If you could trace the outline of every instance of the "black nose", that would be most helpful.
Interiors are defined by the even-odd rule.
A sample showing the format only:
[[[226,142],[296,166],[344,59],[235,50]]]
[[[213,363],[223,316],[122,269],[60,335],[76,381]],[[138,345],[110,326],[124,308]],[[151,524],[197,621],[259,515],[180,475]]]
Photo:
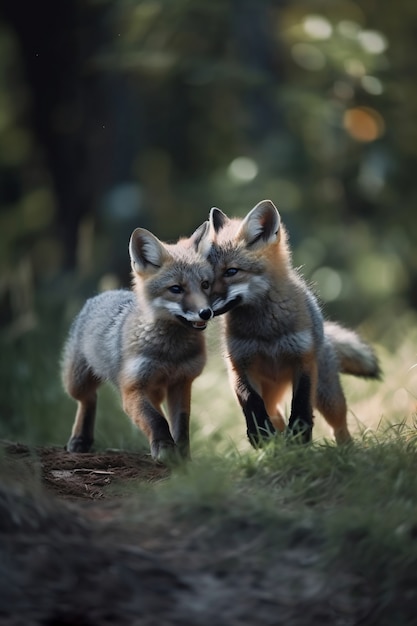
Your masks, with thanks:
[[[207,309],[201,309],[199,312],[199,314],[200,318],[206,321],[210,319],[213,317],[213,313],[211,309],[209,308],[205,308]]]

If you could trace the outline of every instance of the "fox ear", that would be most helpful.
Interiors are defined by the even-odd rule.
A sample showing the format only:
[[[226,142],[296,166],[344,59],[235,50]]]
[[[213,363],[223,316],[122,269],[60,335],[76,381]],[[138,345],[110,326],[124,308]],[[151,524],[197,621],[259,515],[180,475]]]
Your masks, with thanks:
[[[142,273],[149,270],[154,270],[162,266],[166,258],[166,251],[162,243],[151,233],[147,230],[142,228],[137,228],[132,233],[129,244],[129,251],[132,265],[132,269],[138,273]]]
[[[229,219],[220,209],[213,207],[210,212],[208,221],[199,227],[192,236],[192,238],[195,242],[195,248],[199,253],[205,257],[209,256],[212,245],[216,238],[217,233],[222,229],[229,220]]]
[[[256,205],[248,214],[242,223],[238,234],[245,240],[248,246],[255,247],[260,247],[272,243],[277,240],[280,226],[280,217],[277,209],[272,201],[268,200],[263,200]]]
[[[218,233],[225,225],[229,219],[221,210],[216,207],[213,207],[210,212],[209,218],[210,228],[214,233]]]
[[[197,252],[202,241],[208,233],[209,227],[209,221],[207,220],[197,228],[188,240],[188,242]]]

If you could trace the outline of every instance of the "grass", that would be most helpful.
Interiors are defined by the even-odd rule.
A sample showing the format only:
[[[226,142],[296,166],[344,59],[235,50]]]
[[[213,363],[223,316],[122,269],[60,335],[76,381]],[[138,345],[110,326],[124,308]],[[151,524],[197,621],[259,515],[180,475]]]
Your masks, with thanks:
[[[208,544],[215,553],[217,545],[226,546],[226,554],[238,554],[238,559],[256,558],[265,564],[266,569],[284,553],[307,550],[308,558],[317,558],[317,571],[345,572],[356,579],[362,595],[366,594],[372,606],[372,620],[363,623],[394,624],[413,624],[417,599],[417,435],[414,428],[404,424],[372,435],[366,434],[347,447],[337,447],[330,441],[317,442],[305,447],[289,444],[280,438],[261,451],[231,451],[228,455],[204,454],[186,468],[178,471],[170,479],[151,489],[138,486],[133,498],[132,523],[141,527],[150,527],[156,537],[169,531],[196,551]]]

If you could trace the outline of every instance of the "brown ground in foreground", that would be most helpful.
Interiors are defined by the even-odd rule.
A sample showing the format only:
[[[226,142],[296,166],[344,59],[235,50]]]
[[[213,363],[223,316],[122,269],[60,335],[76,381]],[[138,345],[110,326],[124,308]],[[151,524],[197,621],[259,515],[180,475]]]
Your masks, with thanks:
[[[372,604],[363,581],[344,571],[325,571],[321,566],[320,544],[303,536],[282,550],[271,545],[260,524],[244,520],[229,522],[222,531],[210,532],[210,519],[195,521],[172,513],[169,519],[149,518],[148,522],[134,524],[134,515],[129,517],[126,493],[139,481],[157,483],[169,477],[168,470],[153,463],[149,456],[118,451],[93,454],[69,454],[62,449],[49,447],[34,448],[2,441],[0,463],[3,478],[0,490],[0,624],[19,626],[42,625],[91,626],[111,624],[170,626],[177,625],[252,625],[348,626],[360,623],[372,624]]]

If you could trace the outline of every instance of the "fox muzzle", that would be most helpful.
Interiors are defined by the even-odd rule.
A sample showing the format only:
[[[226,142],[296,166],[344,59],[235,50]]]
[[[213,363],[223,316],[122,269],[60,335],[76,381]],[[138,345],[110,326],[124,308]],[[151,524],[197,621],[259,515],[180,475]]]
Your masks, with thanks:
[[[199,312],[199,316],[202,320],[207,321],[211,319],[214,315],[212,309],[210,308],[204,308],[206,309],[201,309]]]
[[[242,298],[239,294],[233,298],[227,301],[221,300],[220,299],[214,302],[214,316],[218,316],[228,312],[236,306],[242,303]]]
[[[199,310],[198,315],[201,321],[192,321],[180,315],[175,315],[183,324],[196,330],[204,330],[207,326],[207,321],[214,317],[214,314],[211,308],[205,308]]]

